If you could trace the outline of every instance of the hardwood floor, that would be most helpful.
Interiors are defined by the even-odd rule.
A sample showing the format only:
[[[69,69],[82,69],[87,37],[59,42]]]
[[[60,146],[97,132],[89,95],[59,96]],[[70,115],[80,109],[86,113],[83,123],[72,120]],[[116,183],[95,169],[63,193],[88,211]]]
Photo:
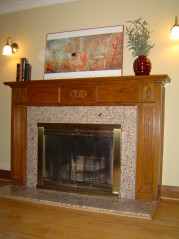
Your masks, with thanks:
[[[51,239],[61,239],[65,238],[72,239],[96,239],[100,238],[111,239],[138,239],[142,238],[163,239],[175,239],[179,238],[179,201],[166,200],[162,199],[156,212],[153,218],[153,220],[127,217],[102,213],[96,213],[87,211],[56,206],[36,203],[0,197],[0,239],[7,239],[11,238],[16,239],[34,239],[38,238]]]

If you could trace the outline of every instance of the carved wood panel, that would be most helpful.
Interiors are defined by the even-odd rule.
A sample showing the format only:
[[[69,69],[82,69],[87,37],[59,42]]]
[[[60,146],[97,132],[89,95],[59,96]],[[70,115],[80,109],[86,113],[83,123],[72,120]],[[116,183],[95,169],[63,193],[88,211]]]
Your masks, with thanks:
[[[96,103],[96,88],[94,87],[82,86],[65,86],[67,87],[62,86],[60,87],[59,88],[59,103],[69,104],[73,104],[80,105],[94,103],[92,104]]]
[[[144,102],[154,102],[154,92],[155,94],[154,89],[154,84],[152,83],[145,83],[141,84],[141,101]]]
[[[11,150],[11,171],[12,183],[17,184],[24,184],[26,181],[26,106],[18,104],[14,104],[12,108],[12,119],[11,132],[12,136],[11,141],[12,145]]]
[[[138,152],[137,165],[142,169],[137,169],[138,171],[138,176],[136,180],[137,182],[138,190],[138,194],[144,195],[149,194],[147,195],[152,195],[153,191],[153,143],[153,125],[154,107],[152,103],[140,104],[139,108],[138,109],[139,113],[140,121],[138,121],[138,138],[141,138],[138,142]]]

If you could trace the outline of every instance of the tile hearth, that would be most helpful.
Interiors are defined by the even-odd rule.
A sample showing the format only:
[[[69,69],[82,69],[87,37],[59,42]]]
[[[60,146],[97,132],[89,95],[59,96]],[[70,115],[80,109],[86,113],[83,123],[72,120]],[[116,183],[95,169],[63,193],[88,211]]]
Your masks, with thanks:
[[[151,219],[154,212],[157,206],[157,201],[148,202],[144,202],[133,199],[129,199],[116,197],[107,196],[98,196],[78,194],[53,191],[49,190],[39,189],[32,187],[20,186],[12,185],[8,185],[0,188],[0,197],[14,198],[14,199],[30,201],[31,202],[42,203],[65,207],[69,207],[73,208],[86,210],[95,212],[99,212],[131,216],[136,217],[140,217],[148,219]]]

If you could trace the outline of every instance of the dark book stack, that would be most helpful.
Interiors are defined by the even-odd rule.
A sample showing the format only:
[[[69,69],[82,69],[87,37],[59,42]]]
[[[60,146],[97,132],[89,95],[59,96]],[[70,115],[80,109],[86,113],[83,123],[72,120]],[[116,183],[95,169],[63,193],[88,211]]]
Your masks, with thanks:
[[[31,65],[29,64],[27,59],[25,58],[20,58],[20,63],[17,63],[17,71],[16,80],[19,81],[30,81],[31,79]]]

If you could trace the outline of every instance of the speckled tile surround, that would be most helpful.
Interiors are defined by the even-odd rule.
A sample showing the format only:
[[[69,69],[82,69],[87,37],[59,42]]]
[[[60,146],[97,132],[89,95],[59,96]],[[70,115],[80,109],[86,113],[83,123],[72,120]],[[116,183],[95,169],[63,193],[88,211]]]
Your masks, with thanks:
[[[42,107],[36,106],[34,107],[28,107],[27,116],[27,187],[35,187],[37,180],[37,141],[38,137],[37,127],[37,123],[92,123],[97,124],[101,123],[108,124],[120,124],[122,129],[121,156],[121,167],[120,198],[135,199],[135,185],[136,163],[136,146],[137,116],[137,110],[136,106],[78,106],[48,107]]]

